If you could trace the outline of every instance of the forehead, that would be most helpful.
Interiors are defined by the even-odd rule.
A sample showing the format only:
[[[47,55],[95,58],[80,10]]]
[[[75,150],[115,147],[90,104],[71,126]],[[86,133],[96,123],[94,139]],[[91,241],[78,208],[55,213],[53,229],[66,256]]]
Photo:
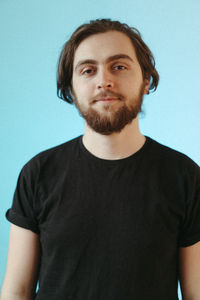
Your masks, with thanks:
[[[83,40],[77,48],[75,52],[74,59],[74,65],[76,65],[79,60],[89,59],[93,59],[98,61],[102,61],[109,57],[117,54],[122,53],[129,56],[134,59],[136,59],[136,55],[134,47],[129,37],[125,34],[121,32],[115,31],[107,31],[109,32],[95,34],[90,36]]]

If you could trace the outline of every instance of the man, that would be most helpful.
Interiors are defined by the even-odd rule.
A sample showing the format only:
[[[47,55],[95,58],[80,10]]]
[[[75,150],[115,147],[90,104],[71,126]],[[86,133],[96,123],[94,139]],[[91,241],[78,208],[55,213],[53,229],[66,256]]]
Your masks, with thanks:
[[[157,88],[159,76],[155,68],[154,58],[137,30],[117,21],[103,19],[93,21],[78,28],[63,48],[58,65],[58,96],[70,103],[74,102],[85,121],[85,134],[64,144],[38,154],[25,165],[20,174],[12,206],[6,215],[8,220],[12,222],[7,271],[4,282],[1,299],[74,300],[157,300],[177,300],[177,283],[180,278],[183,300],[200,300],[200,171],[198,166],[186,156],[174,150],[170,149],[143,135],[139,129],[138,114],[141,110],[143,96]],[[34,297],[35,287],[39,277],[39,289]]]

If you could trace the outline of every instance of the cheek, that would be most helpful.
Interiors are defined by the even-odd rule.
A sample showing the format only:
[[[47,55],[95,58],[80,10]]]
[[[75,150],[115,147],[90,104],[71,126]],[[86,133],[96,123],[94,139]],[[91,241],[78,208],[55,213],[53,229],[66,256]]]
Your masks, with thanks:
[[[94,92],[94,89],[91,83],[87,82],[87,83],[85,82],[83,83],[79,83],[77,86],[77,90],[79,94],[79,96],[81,96],[83,98],[87,98],[92,96]]]
[[[138,77],[133,78],[135,79],[131,79],[127,80],[124,86],[124,88],[125,92],[133,94],[137,94],[140,89],[142,84],[143,84],[143,80],[138,76]]]
[[[131,94],[135,94],[136,92],[136,87],[137,85],[135,81],[129,79],[125,81],[123,85],[122,84],[118,85],[120,90],[124,95],[129,96]]]
[[[76,99],[80,102],[83,103],[85,102],[92,97],[92,91],[90,85],[89,85],[85,83],[84,84],[79,81],[80,82],[73,81],[72,85],[73,89],[73,94]]]
[[[72,83],[72,92],[73,96],[77,98],[78,99],[79,98],[81,93],[82,93],[81,90],[81,85],[75,80],[73,80]]]

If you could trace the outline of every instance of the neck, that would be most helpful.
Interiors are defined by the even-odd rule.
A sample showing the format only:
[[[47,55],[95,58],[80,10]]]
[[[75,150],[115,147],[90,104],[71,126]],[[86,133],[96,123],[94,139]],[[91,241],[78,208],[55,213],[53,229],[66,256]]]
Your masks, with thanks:
[[[131,124],[126,125],[124,129],[119,133],[114,133],[110,135],[103,135],[98,133],[94,131],[86,124],[85,129],[85,133],[83,137],[83,143],[87,150],[97,157],[104,159],[112,160],[125,158],[135,153],[144,145],[146,138],[140,133],[139,126],[138,117],[133,120]]]

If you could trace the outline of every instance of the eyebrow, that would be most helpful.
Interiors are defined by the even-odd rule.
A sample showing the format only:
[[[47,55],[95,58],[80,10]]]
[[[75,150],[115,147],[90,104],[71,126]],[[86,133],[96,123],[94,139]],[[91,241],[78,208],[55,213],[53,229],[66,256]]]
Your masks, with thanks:
[[[111,56],[106,59],[106,63],[116,60],[121,59],[127,59],[132,62],[133,62],[133,59],[129,56],[125,54],[118,54]],[[84,59],[86,60],[82,60],[78,62],[75,68],[76,71],[80,66],[87,64],[95,64],[99,63],[95,60],[91,59]]]

